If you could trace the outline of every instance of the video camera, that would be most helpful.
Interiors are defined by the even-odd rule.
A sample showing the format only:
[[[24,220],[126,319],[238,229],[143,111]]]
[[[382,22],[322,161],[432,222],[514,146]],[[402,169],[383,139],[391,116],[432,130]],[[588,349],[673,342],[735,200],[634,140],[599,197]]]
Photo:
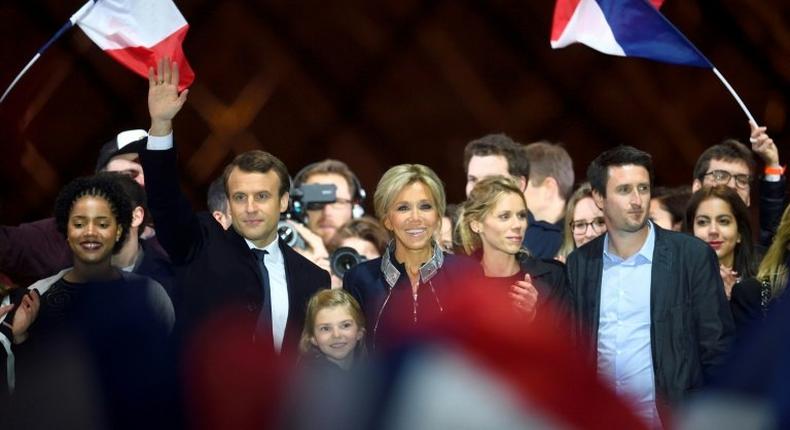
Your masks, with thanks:
[[[305,184],[293,189],[290,194],[288,211],[281,215],[278,225],[278,235],[285,243],[292,247],[305,248],[306,246],[303,239],[287,222],[287,220],[293,220],[300,223],[306,224],[307,210],[321,209],[324,205],[336,202],[336,186],[333,184]]]

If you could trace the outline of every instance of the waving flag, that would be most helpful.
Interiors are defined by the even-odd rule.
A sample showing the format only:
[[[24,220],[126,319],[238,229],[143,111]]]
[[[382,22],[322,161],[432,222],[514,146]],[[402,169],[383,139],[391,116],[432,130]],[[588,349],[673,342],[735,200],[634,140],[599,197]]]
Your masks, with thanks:
[[[555,9],[551,40],[552,47],[556,49],[578,42],[604,53],[613,55],[645,58],[670,63],[709,68],[713,68],[712,64],[657,10],[662,1],[650,3],[646,0],[558,0]]]
[[[565,47],[574,43],[581,43],[606,54],[627,57],[639,57],[668,63],[700,67],[711,69],[731,94],[751,122],[757,123],[741,99],[723,76],[703,54],[670,22],[657,10],[665,0],[557,0],[555,8],[550,44],[555,49]]]
[[[194,74],[183,53],[182,44],[189,26],[174,4],[171,0],[90,0],[73,15],[37,52],[18,74],[0,97],[0,104],[4,101],[13,88],[49,47],[76,24],[80,26],[89,38],[111,56],[124,65],[142,76],[147,77],[148,66],[155,67],[157,58],[169,57],[178,63],[180,75],[179,91],[189,87],[194,79]]]
[[[90,0],[71,18],[88,37],[109,55],[125,66],[143,77],[148,77],[148,67],[155,67],[157,58],[168,57],[178,63],[180,75],[179,90],[187,88],[194,81],[194,74],[185,57],[182,47],[189,25],[171,0]]]

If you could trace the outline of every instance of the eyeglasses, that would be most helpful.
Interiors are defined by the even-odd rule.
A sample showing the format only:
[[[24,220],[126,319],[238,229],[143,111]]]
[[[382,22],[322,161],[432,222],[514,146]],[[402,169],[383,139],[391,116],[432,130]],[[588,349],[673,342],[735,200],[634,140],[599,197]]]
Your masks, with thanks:
[[[587,233],[588,227],[592,227],[593,231],[598,234],[603,233],[606,229],[605,219],[602,217],[595,217],[592,222],[578,221],[572,221],[569,226],[572,228],[573,234],[579,235],[583,235]]]
[[[751,175],[743,174],[734,174],[724,170],[714,170],[707,173],[703,176],[711,176],[712,180],[717,184],[728,184],[731,178],[734,178],[736,187],[742,189],[748,188],[752,180]]]

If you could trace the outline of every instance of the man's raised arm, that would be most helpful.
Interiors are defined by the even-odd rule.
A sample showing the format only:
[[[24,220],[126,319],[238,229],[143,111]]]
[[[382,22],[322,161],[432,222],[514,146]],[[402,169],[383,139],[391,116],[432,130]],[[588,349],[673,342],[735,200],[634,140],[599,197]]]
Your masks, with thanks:
[[[159,241],[168,253],[175,264],[186,262],[192,251],[201,245],[201,227],[189,203],[180,189],[175,151],[173,147],[172,120],[184,105],[189,90],[178,93],[177,85],[179,77],[178,65],[165,58],[159,60],[156,70],[149,68],[148,108],[152,119],[146,149],[140,153],[141,162],[146,176],[146,190],[149,208],[152,212]]]

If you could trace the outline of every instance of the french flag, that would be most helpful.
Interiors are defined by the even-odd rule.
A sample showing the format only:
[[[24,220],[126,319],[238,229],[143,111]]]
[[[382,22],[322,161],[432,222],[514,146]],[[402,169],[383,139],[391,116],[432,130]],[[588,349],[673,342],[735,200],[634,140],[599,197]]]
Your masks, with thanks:
[[[555,49],[564,47],[577,42],[609,55],[644,58],[669,63],[714,69],[710,61],[679,31],[657,10],[664,0],[557,0],[555,8],[551,38],[551,46]]]
[[[149,67],[155,67],[158,58],[167,57],[178,63],[180,80],[178,86],[179,91],[189,87],[194,80],[195,75],[184,55],[182,44],[189,27],[188,23],[171,0],[91,0],[72,16],[71,22],[77,24],[89,38],[108,54],[122,64],[136,73],[147,78]]]

